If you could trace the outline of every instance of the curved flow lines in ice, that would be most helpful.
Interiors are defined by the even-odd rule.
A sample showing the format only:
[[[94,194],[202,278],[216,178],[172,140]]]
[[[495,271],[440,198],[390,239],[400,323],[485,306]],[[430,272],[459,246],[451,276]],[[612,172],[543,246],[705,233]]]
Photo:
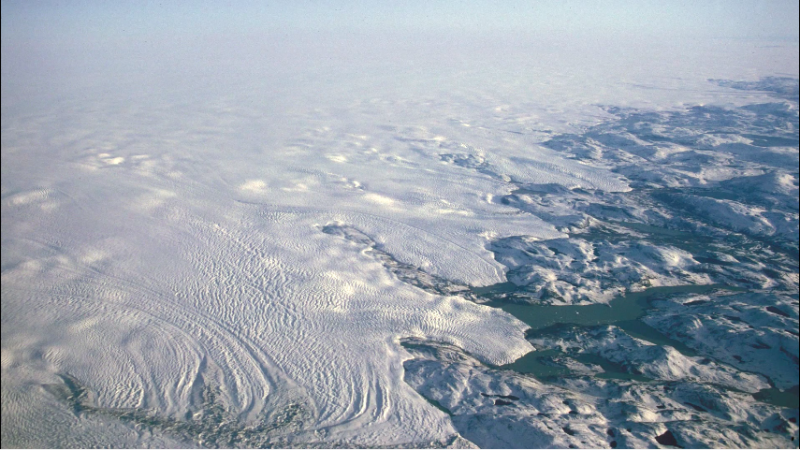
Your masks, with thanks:
[[[426,268],[430,272],[465,283],[472,283],[476,285],[489,284],[504,281],[505,276],[501,266],[490,257],[490,253],[482,254],[475,250],[456,242],[456,238],[415,225],[407,220],[403,220],[380,214],[358,210],[344,210],[338,211],[330,208],[283,205],[242,200],[235,200],[241,204],[263,208],[262,217],[273,219],[282,214],[298,215],[313,218],[318,226],[339,222],[355,224],[391,249],[393,254],[406,263]],[[464,230],[454,231],[445,227],[444,232],[450,231],[459,233]],[[531,216],[534,225],[538,225],[539,221]],[[555,236],[560,233],[549,233]],[[446,264],[451,262],[459,264]]]
[[[41,265],[55,276],[41,278],[57,280],[67,274],[66,281],[41,283],[33,288],[25,288],[25,283],[14,283],[14,268],[4,272],[3,297],[17,300],[4,303],[4,317],[19,323],[15,302],[39,302],[44,310],[61,311],[58,318],[50,319],[58,331],[50,331],[50,342],[42,342],[42,357],[49,370],[73,376],[98,394],[96,410],[119,408],[174,418],[189,417],[201,409],[200,398],[204,386],[218,388],[221,399],[236,419],[245,423],[268,416],[289,404],[301,404],[306,414],[316,415],[316,405],[277,366],[262,344],[236,329],[222,317],[188,304],[187,297],[194,295],[191,291],[175,292],[146,273],[119,274],[81,262],[74,256],[56,247],[41,244],[50,254]]]

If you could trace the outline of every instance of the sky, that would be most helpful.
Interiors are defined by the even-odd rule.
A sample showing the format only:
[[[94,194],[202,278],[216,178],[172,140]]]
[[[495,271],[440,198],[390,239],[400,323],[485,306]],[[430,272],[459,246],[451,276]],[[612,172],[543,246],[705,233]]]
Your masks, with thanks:
[[[592,34],[607,35],[652,35],[662,37],[701,37],[798,40],[798,2],[793,0],[711,0],[707,1],[679,0],[625,0],[491,1],[469,0],[429,1],[377,1],[355,0],[329,1],[306,0],[288,1],[220,1],[200,0],[144,1],[122,0],[109,1],[73,0],[3,0],[2,5],[2,39],[5,46],[21,40],[76,41],[169,35],[303,31],[332,32],[343,31],[372,33],[391,31],[484,33],[488,32]]]

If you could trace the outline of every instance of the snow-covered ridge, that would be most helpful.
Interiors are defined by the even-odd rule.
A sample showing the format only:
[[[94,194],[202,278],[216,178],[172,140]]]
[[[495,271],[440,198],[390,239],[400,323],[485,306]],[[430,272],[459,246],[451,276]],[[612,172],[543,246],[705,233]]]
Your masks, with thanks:
[[[689,447],[750,447],[763,443],[787,449],[798,436],[797,410],[790,410],[755,402],[750,396],[709,385],[678,381],[644,383],[609,379],[598,379],[587,376],[558,378],[546,384],[532,378],[483,366],[473,358],[433,344],[423,345],[417,344],[409,347],[415,358],[405,363],[405,379],[427,399],[450,415],[456,428],[463,436],[481,447],[530,448],[554,447],[639,448],[666,445]]]

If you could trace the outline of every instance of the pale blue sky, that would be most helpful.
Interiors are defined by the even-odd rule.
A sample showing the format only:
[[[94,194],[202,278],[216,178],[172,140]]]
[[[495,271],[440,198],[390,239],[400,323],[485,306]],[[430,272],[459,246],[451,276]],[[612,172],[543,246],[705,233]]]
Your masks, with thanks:
[[[2,38],[5,45],[17,40],[84,40],[155,36],[164,34],[179,35],[300,30],[332,32],[339,30],[375,32],[380,31],[549,33],[656,36],[665,38],[674,37],[774,38],[798,40],[798,2],[794,0],[707,0],[609,0],[499,1],[458,0],[444,1],[385,1],[373,0],[321,1],[303,0],[270,2],[242,0],[220,1],[186,0],[159,1],[125,0],[104,1],[2,0]]]

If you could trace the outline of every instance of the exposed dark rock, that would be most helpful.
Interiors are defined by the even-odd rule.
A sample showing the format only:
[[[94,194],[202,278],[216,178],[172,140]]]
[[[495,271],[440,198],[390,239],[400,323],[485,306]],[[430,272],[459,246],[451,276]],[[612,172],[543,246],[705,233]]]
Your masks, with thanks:
[[[785,317],[789,317],[791,316],[787,313],[776,307],[773,306],[769,306],[765,309],[769,312]]]
[[[671,431],[667,430],[666,432],[661,435],[655,437],[656,440],[659,444],[664,445],[676,447],[680,447],[675,437]]]

